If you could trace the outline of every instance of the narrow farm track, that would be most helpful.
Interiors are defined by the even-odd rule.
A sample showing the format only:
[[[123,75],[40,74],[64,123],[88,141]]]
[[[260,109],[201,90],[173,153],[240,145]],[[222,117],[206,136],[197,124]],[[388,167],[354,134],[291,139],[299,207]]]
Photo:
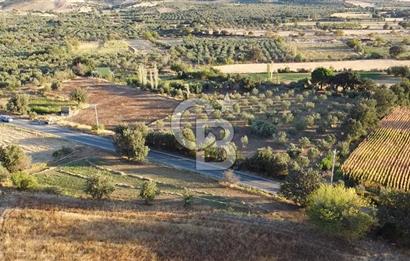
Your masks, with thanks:
[[[364,141],[357,148],[344,163],[342,167],[343,172],[355,179],[362,181],[368,181],[382,185],[391,188],[406,190],[410,190],[410,108],[397,108],[382,120],[379,128]]]

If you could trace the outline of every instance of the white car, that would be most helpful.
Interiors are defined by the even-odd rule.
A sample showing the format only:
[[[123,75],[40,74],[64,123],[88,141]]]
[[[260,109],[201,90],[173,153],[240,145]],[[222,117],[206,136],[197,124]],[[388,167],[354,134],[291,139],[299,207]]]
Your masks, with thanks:
[[[12,122],[13,120],[13,118],[7,115],[0,115],[0,121],[3,122]]]

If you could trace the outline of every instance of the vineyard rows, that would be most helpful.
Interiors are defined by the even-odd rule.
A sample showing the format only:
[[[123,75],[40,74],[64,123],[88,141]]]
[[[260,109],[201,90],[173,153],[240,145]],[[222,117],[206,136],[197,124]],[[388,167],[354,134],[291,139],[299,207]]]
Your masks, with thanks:
[[[382,121],[378,130],[377,130],[364,141],[359,146],[350,156],[347,161],[343,164],[342,169],[344,173],[355,179],[362,181],[370,181],[390,188],[410,190],[410,109],[406,108],[400,108],[395,110]]]

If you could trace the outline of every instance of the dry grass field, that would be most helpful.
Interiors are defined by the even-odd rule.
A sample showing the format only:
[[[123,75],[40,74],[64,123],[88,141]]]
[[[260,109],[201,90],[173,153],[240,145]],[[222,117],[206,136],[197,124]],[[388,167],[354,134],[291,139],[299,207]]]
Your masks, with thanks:
[[[12,125],[0,124],[0,146],[4,145],[13,144],[18,144],[31,156],[34,163],[47,162],[52,160],[52,153],[57,150],[64,146],[69,147],[73,147],[77,145],[77,144],[49,135],[41,134],[34,131],[13,127]]]
[[[336,70],[340,70],[349,69],[356,71],[386,70],[390,67],[395,66],[410,66],[410,60],[397,60],[387,59],[381,60],[365,60],[343,61],[310,62],[290,63],[273,63],[273,70],[284,69],[288,67],[291,71],[306,70],[313,70],[319,67],[325,67],[329,68],[331,67]],[[262,73],[267,71],[267,64],[263,63],[255,63],[253,64],[236,64],[230,65],[214,66],[214,68],[219,70],[224,73]]]
[[[165,117],[171,113],[176,106],[178,101],[145,91],[139,91],[135,89],[123,86],[118,86],[107,82],[89,78],[79,78],[63,83],[63,93],[67,96],[75,88],[83,88],[87,90],[88,94],[88,104],[96,104],[98,109],[99,123],[104,124],[108,129],[121,123],[143,122],[148,123]],[[69,120],[82,124],[91,125],[96,125],[94,105],[80,111]]]
[[[296,43],[290,43],[291,48],[293,48],[300,54],[308,61],[331,60],[351,60],[360,56],[340,40],[325,41],[315,40],[306,40],[304,41],[299,41]]]
[[[88,55],[92,54],[96,55],[101,55],[114,54],[126,51],[128,50],[128,42],[124,40],[111,40],[104,43],[100,43],[96,41],[88,42],[80,42],[79,45],[72,51],[78,55]]]
[[[342,171],[353,178],[366,183],[373,183],[392,188],[406,190],[410,190],[410,108],[398,108],[381,121],[379,129],[371,135],[363,142],[359,146],[349,157],[342,167]]]
[[[171,200],[164,200],[151,206],[142,205],[141,202],[96,201],[74,199],[43,194],[20,193],[7,191],[0,203],[2,212],[0,240],[1,251],[0,256],[2,260],[172,260],[330,260],[405,260],[405,257],[378,242],[361,241],[354,244],[319,234],[303,222],[286,221],[279,219],[234,215],[224,212],[205,209],[186,209]]]

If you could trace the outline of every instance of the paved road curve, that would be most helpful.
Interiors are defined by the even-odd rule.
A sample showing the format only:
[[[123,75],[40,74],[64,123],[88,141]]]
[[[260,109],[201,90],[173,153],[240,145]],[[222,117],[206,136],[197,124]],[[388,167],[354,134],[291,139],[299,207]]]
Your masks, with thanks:
[[[111,139],[76,131],[55,125],[40,125],[27,120],[16,119],[12,124],[20,127],[50,134],[72,141],[79,143],[111,152],[116,152]],[[167,153],[154,150],[151,149],[148,156],[149,161],[179,169],[187,170],[213,178],[218,179],[222,178],[224,170],[197,170],[195,160]],[[241,184],[247,186],[267,192],[272,193],[277,193],[281,183],[242,172],[236,171],[235,173],[238,177]]]

